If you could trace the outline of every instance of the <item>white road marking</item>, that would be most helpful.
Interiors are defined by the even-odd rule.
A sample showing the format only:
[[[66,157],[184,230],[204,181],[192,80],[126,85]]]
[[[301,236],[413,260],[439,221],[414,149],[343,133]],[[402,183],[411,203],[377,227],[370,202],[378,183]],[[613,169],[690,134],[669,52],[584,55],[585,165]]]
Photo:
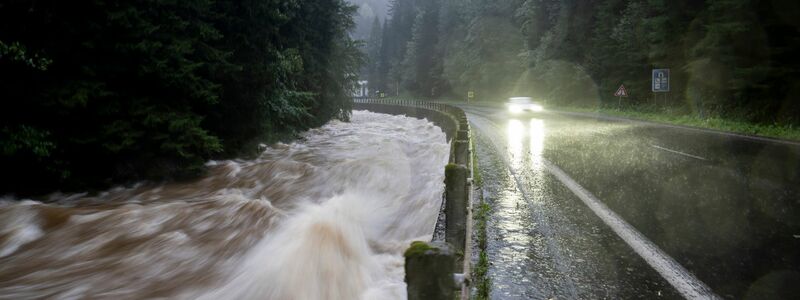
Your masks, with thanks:
[[[657,246],[620,217],[594,196],[570,177],[561,169],[547,160],[543,159],[546,168],[577,196],[624,241],[680,293],[687,299],[721,299],[707,286]]]
[[[704,283],[686,269],[608,207],[553,163],[543,157],[542,161],[546,169],[558,179],[580,199],[610,228],[628,245],[679,292],[685,299],[723,299],[717,295]],[[496,127],[491,120],[478,117],[487,121],[491,126]]]
[[[696,159],[706,161],[709,160],[703,157],[697,156],[671,149],[663,147],[657,145],[651,144],[652,147],[661,150],[669,152],[676,154],[685,156]]]

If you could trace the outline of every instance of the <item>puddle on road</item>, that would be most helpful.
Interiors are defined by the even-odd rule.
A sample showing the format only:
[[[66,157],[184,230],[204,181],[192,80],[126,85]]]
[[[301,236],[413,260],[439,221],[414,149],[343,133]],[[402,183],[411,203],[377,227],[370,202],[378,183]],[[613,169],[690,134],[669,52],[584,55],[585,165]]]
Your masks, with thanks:
[[[492,206],[487,227],[487,252],[491,264],[489,274],[492,279],[492,297],[498,299],[605,298],[609,299],[634,296],[648,298],[680,298],[672,288],[623,242],[577,198],[546,170],[544,154],[547,148],[548,128],[542,118],[516,118],[492,121],[475,117],[473,124],[478,138],[476,144],[484,185],[485,200]]]

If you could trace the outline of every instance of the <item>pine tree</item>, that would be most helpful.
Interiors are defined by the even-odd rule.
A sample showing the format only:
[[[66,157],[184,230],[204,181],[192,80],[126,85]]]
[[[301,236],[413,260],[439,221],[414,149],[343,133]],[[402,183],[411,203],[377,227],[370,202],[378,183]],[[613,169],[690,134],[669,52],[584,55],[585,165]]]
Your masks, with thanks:
[[[201,173],[207,159],[230,157],[255,150],[254,143],[273,140],[323,123],[332,118],[347,119],[350,110],[349,91],[360,63],[356,43],[348,37],[354,9],[342,0],[300,1],[213,1],[207,0],[134,2],[113,0],[84,1],[64,5],[55,1],[34,1],[12,0],[0,4],[0,98],[4,99],[0,113],[0,161],[14,177],[1,180],[0,192],[43,192],[57,187],[66,190],[82,189],[144,178],[159,179],[190,176]]]
[[[383,39],[383,28],[377,15],[374,19],[371,29],[369,41],[367,45],[368,60],[367,73],[367,78],[370,91],[376,91],[381,89],[379,72],[380,74],[379,66],[381,58],[381,46]]]

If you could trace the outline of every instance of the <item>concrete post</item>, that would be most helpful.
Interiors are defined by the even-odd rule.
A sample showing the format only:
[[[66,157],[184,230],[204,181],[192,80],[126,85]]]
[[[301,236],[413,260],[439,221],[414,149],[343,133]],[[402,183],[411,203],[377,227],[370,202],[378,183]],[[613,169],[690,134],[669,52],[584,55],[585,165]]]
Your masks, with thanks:
[[[469,149],[469,144],[468,140],[456,140],[453,145],[454,149],[453,155],[455,156],[454,161],[455,164],[462,165],[470,168],[469,163],[470,154]]]
[[[450,245],[439,242],[427,243],[418,241],[412,243],[405,253],[405,280],[407,284],[407,296],[409,300],[449,300],[454,299],[455,284],[453,278],[453,270],[455,267],[455,255]]]
[[[459,130],[457,133],[456,141],[457,140],[469,140],[469,131],[464,129],[463,127],[461,128],[459,128]]]
[[[453,246],[456,251],[462,251],[465,249],[467,206],[468,208],[467,178],[468,170],[464,165],[448,164],[445,170],[446,201],[445,206],[446,219],[445,238],[446,242]]]

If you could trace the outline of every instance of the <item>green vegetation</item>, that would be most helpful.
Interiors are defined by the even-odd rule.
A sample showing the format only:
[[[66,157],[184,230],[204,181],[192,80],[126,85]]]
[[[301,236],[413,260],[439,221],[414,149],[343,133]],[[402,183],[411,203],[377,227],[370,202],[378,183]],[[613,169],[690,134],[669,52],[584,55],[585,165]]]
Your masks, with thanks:
[[[479,171],[478,166],[477,156],[474,145],[473,139],[471,137],[470,142],[470,146],[472,158],[472,171],[473,181],[476,186],[481,187],[483,184],[483,182],[481,174]]]
[[[54,190],[81,190],[147,178],[156,180],[194,176],[202,172],[206,160],[237,156],[255,150],[258,142],[269,142],[324,123],[333,118],[347,119],[350,111],[349,91],[361,61],[357,43],[347,36],[354,10],[342,0],[302,1],[298,0],[230,1],[128,1],[106,0],[72,2],[11,0],[0,3],[0,97],[3,101],[0,111],[0,164],[4,169],[0,193],[39,194]]]
[[[723,0],[689,1],[637,0],[567,1],[555,0],[393,0],[388,21],[373,27],[373,41],[367,46],[370,64],[365,75],[370,81],[372,89],[421,97],[446,97],[464,99],[468,90],[475,91],[477,100],[496,101],[515,95],[532,96],[556,105],[604,110],[616,106],[618,99],[612,95],[622,83],[627,87],[630,97],[625,100],[631,111],[652,113],[653,118],[665,111],[681,111],[689,119],[675,122],[702,123],[754,133],[784,137],[795,136],[785,130],[800,126],[800,75],[800,61],[793,57],[800,51],[800,25],[795,18],[800,12],[800,4],[789,1]],[[669,68],[671,72],[671,93],[658,95],[658,105],[650,88],[651,70],[655,68]]]
[[[452,163],[448,163],[445,167],[445,173],[453,172],[458,169],[459,169],[460,165]]]
[[[429,246],[428,243],[420,241],[414,241],[404,253],[404,257],[408,257],[419,256],[424,254],[429,251],[433,251],[438,252],[440,249]]]
[[[479,259],[473,270],[473,281],[476,288],[476,299],[489,299],[489,295],[491,290],[491,279],[488,273],[489,264],[488,257],[486,250],[487,237],[486,228],[489,213],[491,209],[489,205],[483,201],[482,196],[475,217],[475,230],[478,234]]]
[[[0,41],[0,58],[4,58],[10,61],[20,62],[28,66],[28,67],[44,71],[47,70],[47,66],[53,62],[45,58],[40,58],[37,53],[32,56],[28,54],[26,48],[18,42],[15,42],[8,45]]]
[[[488,273],[489,263],[486,251],[487,245],[487,224],[491,207],[484,201],[483,194],[479,192],[479,204],[475,210],[473,218],[475,222],[474,230],[477,234],[477,239],[479,252],[478,255],[479,258],[477,263],[474,267],[472,277],[476,292],[475,298],[481,300],[490,299],[491,283],[491,279]],[[472,169],[473,182],[477,187],[482,188],[483,182],[481,174],[478,167],[478,163],[474,140],[470,138],[470,146],[472,153]]]
[[[476,291],[475,299],[481,300],[485,300],[490,299],[491,285],[491,278],[489,278],[487,274],[489,265],[487,256],[486,252],[480,252],[478,264],[475,267],[474,272]]]

